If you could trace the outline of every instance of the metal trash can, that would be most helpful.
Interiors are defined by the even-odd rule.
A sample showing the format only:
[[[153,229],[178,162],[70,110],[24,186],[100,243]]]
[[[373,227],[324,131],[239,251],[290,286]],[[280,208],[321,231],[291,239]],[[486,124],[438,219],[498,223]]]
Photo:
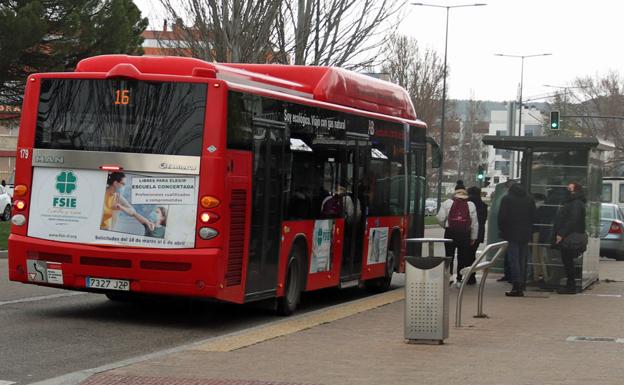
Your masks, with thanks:
[[[449,283],[450,275],[448,269],[448,257],[420,257],[410,256],[406,258],[405,279],[405,339],[410,343],[435,343],[442,344],[448,336],[449,328]]]

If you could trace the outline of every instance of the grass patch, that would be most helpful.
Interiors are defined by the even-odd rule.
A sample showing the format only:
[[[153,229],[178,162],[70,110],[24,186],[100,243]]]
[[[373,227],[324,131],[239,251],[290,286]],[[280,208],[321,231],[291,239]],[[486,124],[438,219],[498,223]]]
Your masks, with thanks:
[[[9,221],[0,221],[0,250],[6,250],[7,248],[8,237],[9,235],[11,222]]]

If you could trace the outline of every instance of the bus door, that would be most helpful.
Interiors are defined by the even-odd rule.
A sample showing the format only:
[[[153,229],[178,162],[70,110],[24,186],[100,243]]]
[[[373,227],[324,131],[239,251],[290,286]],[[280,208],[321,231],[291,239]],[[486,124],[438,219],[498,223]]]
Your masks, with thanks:
[[[363,182],[368,171],[368,162],[371,152],[370,142],[365,138],[348,136],[346,151],[344,155],[341,159],[341,172],[348,184],[347,189],[349,195],[353,203],[354,214],[350,220],[345,222],[345,228],[343,246],[343,254],[341,270],[341,281],[346,282],[358,279],[361,273],[363,256],[363,243],[366,215],[365,186]]]
[[[246,283],[246,300],[259,299],[274,296],[277,277],[280,242],[284,176],[285,171],[287,127],[284,123],[265,119],[253,118],[253,141],[252,212],[250,243]]]

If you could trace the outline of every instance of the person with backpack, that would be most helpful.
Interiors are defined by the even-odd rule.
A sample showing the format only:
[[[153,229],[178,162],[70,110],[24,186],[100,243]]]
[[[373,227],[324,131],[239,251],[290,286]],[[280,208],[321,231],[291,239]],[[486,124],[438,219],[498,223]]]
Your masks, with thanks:
[[[462,277],[460,273],[461,269],[470,265],[469,261],[471,252],[470,249],[471,245],[475,243],[478,235],[478,221],[476,208],[474,204],[468,200],[468,196],[464,186],[458,184],[452,198],[442,202],[440,209],[436,217],[439,224],[445,228],[444,238],[451,239],[451,243],[445,243],[446,256],[452,258],[449,264],[451,277],[453,273],[453,260],[455,256],[455,252],[457,249],[457,275],[456,284],[458,285],[462,282]]]
[[[523,297],[526,274],[525,270],[528,254],[528,243],[532,236],[532,229],[535,217],[536,210],[536,206],[532,197],[528,195],[525,189],[519,183],[513,183],[510,187],[508,193],[502,199],[498,215],[498,226],[501,234],[501,238],[508,242],[507,255],[511,272],[512,290],[505,293],[506,296],[515,297]]]

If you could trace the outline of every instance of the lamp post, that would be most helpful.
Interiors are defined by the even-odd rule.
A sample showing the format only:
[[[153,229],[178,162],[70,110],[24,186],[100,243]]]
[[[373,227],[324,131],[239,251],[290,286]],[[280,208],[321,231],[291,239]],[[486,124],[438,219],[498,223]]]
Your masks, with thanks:
[[[519,103],[518,132],[518,136],[522,135],[521,134],[522,110],[522,104],[523,82],[523,77],[524,59],[527,58],[543,56],[549,56],[553,53],[544,53],[528,55],[515,55],[496,53],[495,56],[508,57],[521,59],[521,76],[519,96]],[[516,177],[520,176],[519,175],[519,160],[520,162],[519,155],[515,169]],[[515,133],[511,132],[511,137]],[[513,166],[514,161],[511,165]]]
[[[412,3],[412,5],[417,6],[441,8],[446,8],[445,44],[444,53],[443,81],[442,107],[440,129],[440,151],[442,155],[442,161],[438,170],[437,195],[437,208],[440,209],[441,201],[441,186],[443,174],[444,156],[444,131],[445,125],[446,91],[447,65],[448,30],[449,13],[450,9],[455,8],[483,6],[488,5],[484,3],[465,4],[444,6],[443,5],[423,3]]]

